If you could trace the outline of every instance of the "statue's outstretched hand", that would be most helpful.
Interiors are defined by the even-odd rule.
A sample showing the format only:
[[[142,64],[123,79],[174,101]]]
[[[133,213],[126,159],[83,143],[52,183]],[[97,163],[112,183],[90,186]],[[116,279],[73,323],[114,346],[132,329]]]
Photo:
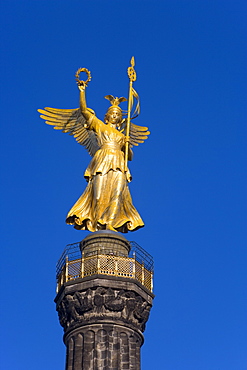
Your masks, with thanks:
[[[78,88],[79,90],[83,92],[84,90],[85,92],[86,84],[82,81],[78,83],[77,82]]]

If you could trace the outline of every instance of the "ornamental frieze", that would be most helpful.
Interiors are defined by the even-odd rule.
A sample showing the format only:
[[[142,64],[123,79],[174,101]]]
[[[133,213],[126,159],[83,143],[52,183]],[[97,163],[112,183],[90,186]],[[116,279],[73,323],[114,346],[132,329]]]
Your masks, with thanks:
[[[84,291],[78,291],[72,294],[66,294],[57,306],[57,309],[60,323],[66,331],[82,324],[88,324],[94,322],[99,322],[107,319],[113,321],[121,321],[135,327],[143,332],[150,313],[151,305],[136,292],[122,289],[117,289],[101,287],[93,289],[90,288]]]

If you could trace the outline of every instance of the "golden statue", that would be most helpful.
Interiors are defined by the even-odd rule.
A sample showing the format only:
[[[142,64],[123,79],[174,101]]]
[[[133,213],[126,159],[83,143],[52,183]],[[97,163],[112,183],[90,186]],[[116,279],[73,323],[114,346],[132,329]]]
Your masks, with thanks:
[[[103,122],[97,118],[93,110],[87,107],[85,93],[86,88],[91,78],[90,72],[85,68],[80,68],[75,75],[80,93],[80,109],[62,109],[46,108],[37,110],[41,113],[41,118],[45,119],[47,124],[52,125],[57,129],[74,136],[77,142],[85,147],[93,158],[85,172],[84,176],[88,183],[84,192],[69,212],[66,219],[67,223],[80,230],[88,230],[92,232],[105,229],[122,232],[134,231],[145,225],[132,203],[132,199],[129,191],[128,184],[132,179],[127,164],[132,158],[132,147],[144,142],[149,133],[147,128],[135,125],[130,120],[137,117],[140,111],[139,98],[132,85],[136,78],[134,67],[134,58],[131,58],[131,65],[128,69],[128,74],[130,81],[128,108],[127,114],[120,108],[119,104],[127,99],[122,97],[117,99],[110,95],[104,97],[112,103],[108,109]],[[79,80],[80,72],[86,72],[88,77],[86,81]],[[131,114],[134,103],[136,97],[136,106],[132,116]]]

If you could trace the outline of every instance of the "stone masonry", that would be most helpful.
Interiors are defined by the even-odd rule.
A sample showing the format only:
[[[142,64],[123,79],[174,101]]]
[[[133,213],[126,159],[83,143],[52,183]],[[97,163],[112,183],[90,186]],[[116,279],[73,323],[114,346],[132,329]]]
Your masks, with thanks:
[[[64,342],[67,348],[66,357],[66,370],[118,370],[125,369],[140,370],[140,349],[144,340],[143,334],[149,315],[152,305],[153,294],[148,290],[139,282],[133,279],[123,277],[100,275],[93,275],[66,282],[59,291],[55,300],[60,323],[64,330]]]

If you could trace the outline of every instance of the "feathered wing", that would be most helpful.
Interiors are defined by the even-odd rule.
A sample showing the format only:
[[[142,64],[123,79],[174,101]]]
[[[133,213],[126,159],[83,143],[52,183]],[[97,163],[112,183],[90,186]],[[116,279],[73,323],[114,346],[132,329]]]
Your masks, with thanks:
[[[130,135],[129,133],[130,139],[130,147],[137,146],[141,143],[144,143],[144,139],[145,141],[150,133],[147,127],[144,127],[136,125],[131,122],[130,123]],[[125,119],[120,129],[122,132],[123,130],[125,134],[126,132],[126,127],[127,123]]]
[[[94,131],[90,130],[86,128],[87,122],[79,109],[59,109],[46,107],[43,109],[38,109],[38,112],[41,113],[40,117],[45,120],[45,123],[54,126],[54,129],[61,130],[65,133],[69,133],[69,134],[74,136],[77,142],[82,145],[85,146],[91,156],[93,156],[99,148],[97,137]],[[91,113],[95,113],[90,109],[89,109]]]

